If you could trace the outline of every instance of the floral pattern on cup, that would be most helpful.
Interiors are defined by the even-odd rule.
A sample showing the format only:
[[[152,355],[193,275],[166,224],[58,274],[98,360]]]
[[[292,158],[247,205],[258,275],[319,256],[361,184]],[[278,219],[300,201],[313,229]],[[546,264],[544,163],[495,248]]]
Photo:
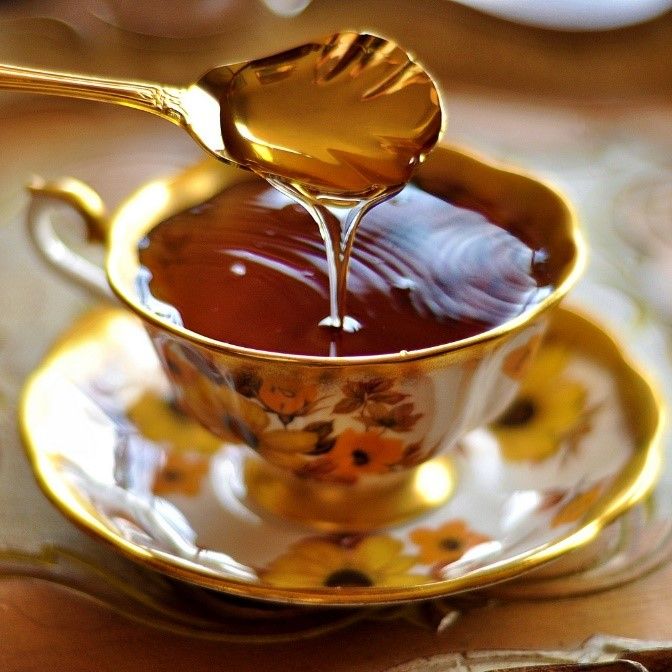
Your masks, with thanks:
[[[428,458],[439,448],[438,442],[425,445],[423,428],[419,426],[425,415],[417,409],[413,398],[427,381],[422,382],[419,374],[397,377],[355,375],[343,378],[322,373],[310,378],[282,368],[241,366],[220,369],[213,361],[192,346],[171,340],[160,342],[158,350],[176,390],[178,405],[221,439],[245,443],[271,463],[304,478],[347,484],[354,484],[362,477],[385,474],[411,468]]]
[[[271,370],[265,380],[251,366],[228,370],[171,342],[166,348],[173,373],[182,374],[180,390],[197,399],[211,400],[223,385],[227,389],[219,408],[234,408],[233,402],[243,400],[238,424],[229,423],[235,431],[255,426],[256,451],[296,471],[308,464],[324,469],[329,478],[351,479],[396,469],[408,456],[408,446],[401,438],[422,423],[404,379],[376,377],[339,380],[323,374],[321,379],[294,383]],[[260,581],[274,587],[327,587],[335,589],[423,585],[458,574],[503,552],[500,528],[486,523],[473,513],[449,502],[443,513],[406,524],[393,531],[318,535],[304,531],[254,566]],[[580,457],[584,436],[595,431],[593,416],[607,412],[595,392],[576,360],[572,347],[552,339],[545,341],[523,379],[520,394],[503,417],[489,426],[498,443],[492,446],[493,455],[499,453],[514,471],[523,461],[533,488],[536,470],[544,471],[547,457],[559,456],[558,470],[565,454]],[[124,409],[124,414],[141,436],[160,449],[150,490],[153,495],[184,504],[187,498],[198,506],[199,496],[207,496],[207,479],[219,457],[220,441],[183,412],[182,401],[147,390]],[[540,530],[561,530],[589,516],[609,488],[610,477],[593,480],[584,476],[577,483],[539,491],[539,504],[528,513]],[[501,368],[537,347],[530,335],[520,340],[497,361]],[[519,407],[531,405],[540,417],[531,417],[516,426],[507,416],[522,417]],[[547,399],[553,392],[572,404],[561,414]],[[540,436],[552,437],[553,450],[538,442],[539,454],[529,449]],[[338,418],[359,418],[356,425],[336,432]],[[516,429],[522,457],[510,458]]]
[[[255,400],[268,416],[270,426],[281,425],[282,429],[260,433],[252,445],[262,456],[275,465],[292,469],[298,476],[343,483],[355,483],[361,476],[385,474],[409,466],[408,460],[417,453],[417,444],[404,439],[422,416],[407,399],[410,395],[401,391],[392,379],[378,377],[344,381],[336,394],[332,389],[281,374],[265,376],[245,370],[234,372],[233,379],[236,390],[247,398]],[[335,430],[337,415],[348,421],[339,431]],[[330,419],[311,421],[310,416],[326,417]]]

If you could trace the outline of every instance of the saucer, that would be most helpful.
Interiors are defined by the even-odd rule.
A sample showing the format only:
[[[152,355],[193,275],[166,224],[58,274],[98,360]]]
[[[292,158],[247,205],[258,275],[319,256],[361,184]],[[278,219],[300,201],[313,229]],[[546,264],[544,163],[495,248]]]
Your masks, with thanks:
[[[275,517],[249,505],[241,466],[254,458],[245,446],[223,444],[181,413],[171,400],[169,387],[141,324],[133,316],[117,308],[99,308],[85,315],[66,333],[28,381],[21,401],[20,420],[29,458],[42,489],[69,519],[138,563],[188,582],[239,596],[285,603],[321,605],[383,604],[448,595],[512,578],[590,542],[605,525],[649,493],[660,470],[662,401],[616,343],[591,319],[566,308],[555,311],[547,337],[523,383],[518,399],[497,422],[469,433],[449,456],[456,483],[451,499],[431,512],[404,524],[368,533],[324,534]],[[426,488],[437,474],[429,461]]]

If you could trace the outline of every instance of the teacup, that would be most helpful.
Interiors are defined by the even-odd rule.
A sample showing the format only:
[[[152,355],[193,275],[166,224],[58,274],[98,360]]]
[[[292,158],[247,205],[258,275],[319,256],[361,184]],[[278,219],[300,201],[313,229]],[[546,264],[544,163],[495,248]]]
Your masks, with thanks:
[[[173,178],[151,182],[134,193],[108,219],[99,196],[83,183],[69,179],[33,185],[27,224],[38,249],[57,270],[99,294],[118,299],[143,321],[181,408],[229,445],[246,446],[242,469],[248,505],[319,528],[353,531],[395,524],[449,499],[455,478],[450,459],[451,448],[468,432],[493,420],[511,403],[543,333],[549,313],[578,279],[585,261],[585,250],[573,211],[561,195],[532,176],[488,163],[466,152],[445,146],[437,148],[419,168],[415,180],[423,189],[445,195],[467,193],[479,202],[496,203],[505,220],[516,221],[549,254],[548,269],[553,289],[547,296],[514,319],[470,338],[420,350],[373,356],[328,358],[259,351],[211,339],[175,324],[167,312],[150,310],[140,296],[138,244],[153,227],[174,214],[204,202],[233,182],[260,178],[209,159]],[[54,205],[65,202],[76,208],[86,222],[89,238],[103,242],[107,250],[104,270],[75,253],[56,235],[50,219]]]

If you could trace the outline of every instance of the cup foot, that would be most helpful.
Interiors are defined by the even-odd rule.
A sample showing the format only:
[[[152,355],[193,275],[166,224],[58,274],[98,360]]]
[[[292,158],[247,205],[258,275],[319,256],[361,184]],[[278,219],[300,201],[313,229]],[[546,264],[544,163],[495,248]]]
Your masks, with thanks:
[[[452,496],[456,483],[456,471],[450,458],[441,456],[402,473],[367,479],[364,484],[346,484],[317,481],[301,478],[278,468],[251,454],[241,465],[246,504],[262,515],[268,514],[325,532],[360,532],[392,527],[420,516],[446,503]]]

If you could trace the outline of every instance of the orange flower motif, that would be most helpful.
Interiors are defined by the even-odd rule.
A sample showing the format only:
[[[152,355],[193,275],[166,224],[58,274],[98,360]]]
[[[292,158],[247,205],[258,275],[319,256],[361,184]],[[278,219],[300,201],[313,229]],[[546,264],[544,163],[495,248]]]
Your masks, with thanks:
[[[403,459],[404,449],[402,441],[394,438],[386,438],[375,432],[357,432],[351,429],[347,429],[338,436],[332,449],[324,458],[329,461],[332,468],[329,473],[329,477],[341,480],[352,481],[362,474],[379,474],[386,473]]]
[[[583,516],[598,499],[601,491],[601,485],[598,484],[574,497],[558,511],[551,521],[551,527],[555,527],[577,521]]]
[[[202,480],[208,470],[208,460],[196,455],[187,455],[172,451],[167,454],[165,463],[155,476],[153,487],[153,493],[160,496],[172,494],[180,494],[193,497],[199,493]]]
[[[277,414],[283,423],[287,424],[296,416],[305,414],[310,411],[318,396],[318,386],[311,384],[307,384],[299,379],[287,376],[268,379],[263,380],[258,390],[257,397],[267,409]]]
[[[420,559],[427,564],[441,563],[446,564],[456,561],[469,549],[481,543],[488,542],[490,538],[471,529],[461,520],[454,520],[446,523],[437,529],[419,528],[410,533],[410,539],[420,547]]]

